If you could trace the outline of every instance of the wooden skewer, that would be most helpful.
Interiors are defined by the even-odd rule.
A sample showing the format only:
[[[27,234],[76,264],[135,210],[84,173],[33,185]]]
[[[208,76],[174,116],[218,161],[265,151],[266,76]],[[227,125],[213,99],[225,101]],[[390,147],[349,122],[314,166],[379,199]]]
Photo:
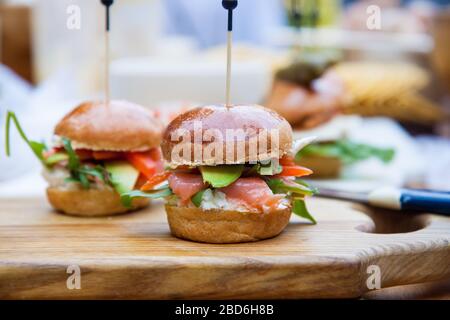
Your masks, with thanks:
[[[227,66],[226,89],[226,105],[227,107],[231,106],[231,80],[232,58],[232,42],[233,36],[232,32],[233,28],[233,11],[238,5],[238,0],[223,0],[222,3],[223,7],[228,11],[228,18],[227,49]]]
[[[231,106],[231,79],[232,49],[232,31],[229,31],[227,37],[227,70],[226,91],[226,106]]]
[[[106,31],[105,34],[105,80],[104,78],[105,84],[105,105],[109,106],[110,100],[110,35],[108,31]]]
[[[104,87],[105,93],[105,105],[108,106],[110,102],[110,31],[110,8],[115,0],[101,0],[101,2],[105,7],[106,11],[105,20],[105,62],[105,89]]]

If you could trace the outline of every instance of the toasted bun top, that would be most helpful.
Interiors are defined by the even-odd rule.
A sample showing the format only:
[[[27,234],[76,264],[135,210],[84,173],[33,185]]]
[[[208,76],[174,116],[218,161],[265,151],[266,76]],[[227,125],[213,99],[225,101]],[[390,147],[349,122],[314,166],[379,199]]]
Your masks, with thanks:
[[[139,105],[124,101],[112,101],[107,105],[102,102],[86,102],[77,107],[63,118],[57,125],[55,129],[56,135],[70,139],[75,149],[83,149],[109,151],[145,151],[159,146],[161,139],[163,127],[159,120],[155,118],[151,111]]]
[[[165,159],[170,162],[172,166],[185,165],[195,166],[200,165],[208,165],[231,164],[260,161],[279,158],[290,151],[292,143],[292,128],[286,120],[273,111],[257,105],[236,105],[228,107],[221,105],[212,105],[193,109],[180,115],[171,122],[163,134],[162,150]]]

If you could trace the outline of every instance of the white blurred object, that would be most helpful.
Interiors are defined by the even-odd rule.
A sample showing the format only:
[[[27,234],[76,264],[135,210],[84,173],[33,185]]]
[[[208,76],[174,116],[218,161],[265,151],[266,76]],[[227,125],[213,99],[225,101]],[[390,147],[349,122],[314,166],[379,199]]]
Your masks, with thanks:
[[[104,8],[99,0],[95,1],[91,0],[36,0],[33,9],[33,42],[36,80],[40,82],[47,79],[62,69],[71,68],[73,77],[71,81],[78,86],[78,97],[96,92],[103,89],[105,18]],[[110,45],[112,58],[152,54],[157,47],[160,34],[161,16],[161,0],[121,0],[114,3],[111,10],[111,34]],[[79,7],[80,19],[80,29],[69,29],[67,25],[69,18],[75,14],[69,9]]]
[[[68,98],[75,97],[79,87],[72,81],[72,74],[69,69],[60,70],[37,88],[33,89],[10,71],[4,67],[0,66],[0,147],[0,181],[10,179],[7,184],[11,186],[11,192],[22,193],[21,189],[14,190],[14,183],[23,174],[28,171],[40,169],[41,165],[24,140],[20,137],[13,122],[10,127],[11,139],[11,157],[7,158],[4,154],[5,128],[5,119],[6,111],[10,110],[15,112],[22,127],[28,138],[32,140],[49,142],[53,135],[53,129],[57,122],[68,112],[78,105],[81,101]]]
[[[362,121],[360,128],[352,130],[348,133],[348,138],[355,142],[367,144],[382,148],[391,148],[395,149],[395,156],[391,163],[386,165],[375,159],[371,159],[349,166],[348,170],[344,170],[344,177],[350,179],[360,178],[384,180],[390,184],[396,186],[401,186],[411,179],[416,179],[424,169],[424,159],[421,151],[416,144],[414,140],[399,124],[392,120],[387,118],[367,118]]]
[[[14,108],[15,111],[24,110],[28,104],[32,88],[30,84],[21,78],[10,69],[4,65],[0,64],[0,108]]]
[[[163,3],[165,10],[166,19],[165,28],[171,34],[188,36],[193,38],[204,48],[226,43],[227,13],[223,8],[220,1],[196,0],[164,0]],[[268,40],[267,35],[270,30],[285,23],[285,14],[281,0],[244,0],[246,1],[239,1],[238,9],[234,10],[233,22],[234,28],[233,33],[233,37],[236,41],[247,42],[262,45],[268,45]]]
[[[336,116],[331,120],[326,123],[309,130],[294,130],[294,138],[299,139],[312,136],[317,137],[315,141],[331,141],[341,139],[346,137],[352,131],[358,128],[360,128],[363,121],[363,118],[359,116]]]
[[[225,60],[217,59],[206,59],[199,56],[194,56],[181,59],[147,58],[131,58],[114,61],[111,66],[111,78],[112,96],[133,101],[144,105],[151,106],[173,100],[198,101],[204,103],[225,103],[225,85],[226,69]],[[262,101],[271,84],[271,72],[269,67],[263,62],[257,60],[234,61],[232,68],[232,100],[233,104],[244,103],[258,103]]]
[[[11,126],[11,139],[12,155],[9,159],[5,155],[4,145],[5,139],[5,125],[6,113],[8,110],[16,112],[17,116],[25,115],[28,109],[29,101],[32,89],[30,85],[5,66],[0,65],[0,147],[0,181],[14,176],[23,172],[32,167],[33,163],[30,159],[29,154],[28,147],[23,143],[14,126]],[[30,123],[33,119],[27,116],[24,122]]]
[[[417,143],[425,160],[426,165],[423,176],[423,181],[427,188],[437,190],[450,191],[450,140],[448,139],[429,136],[425,136],[417,138]]]
[[[73,81],[83,86],[82,93],[97,89],[98,83],[97,74],[101,71],[99,61],[102,57],[101,45],[104,43],[100,40],[103,23],[101,19],[101,6],[99,1],[85,0],[60,0],[56,1],[36,0],[33,9],[33,35],[34,61],[36,68],[35,73],[37,82],[45,80],[59,70],[68,65],[78,66],[73,75]],[[72,6],[77,6],[80,10],[80,29],[71,29],[67,28],[67,22],[71,14],[68,10]]]
[[[41,174],[42,167],[41,169],[36,168],[36,169],[18,177],[12,180],[5,182],[0,181],[0,199],[3,198],[11,199],[12,198],[25,198],[40,197],[44,197],[47,184]]]
[[[147,55],[154,54],[159,48],[159,44],[166,39],[161,39],[163,20],[162,14],[163,12],[162,4],[165,0],[122,0],[114,2],[111,14],[111,42],[112,57],[116,58]],[[99,2],[98,0],[93,2]],[[104,12],[102,7],[102,13]]]
[[[166,36],[163,41],[158,42],[158,44],[154,51],[154,55],[156,56],[168,58],[182,58],[188,55],[194,54],[198,49],[198,44],[194,39],[189,37],[171,36]]]
[[[397,53],[401,54],[405,53],[428,54],[432,51],[434,44],[433,38],[429,34],[421,33],[396,33],[381,31],[358,31],[333,28],[323,28],[315,29],[303,28],[299,34],[297,30],[290,27],[279,27],[271,31],[267,36],[273,46],[283,46],[287,47],[299,42],[305,47],[333,48],[347,50],[388,54]]]

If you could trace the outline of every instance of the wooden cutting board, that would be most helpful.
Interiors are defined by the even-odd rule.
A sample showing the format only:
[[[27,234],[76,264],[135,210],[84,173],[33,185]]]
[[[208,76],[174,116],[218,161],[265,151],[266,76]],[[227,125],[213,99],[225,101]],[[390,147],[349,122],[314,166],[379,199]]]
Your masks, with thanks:
[[[200,244],[171,237],[161,204],[155,204],[146,210],[126,215],[109,218],[77,218],[62,215],[52,211],[44,199],[0,200],[0,298],[5,299],[101,299],[188,299],[331,298],[356,298],[368,292],[367,280],[378,267],[381,275],[381,288],[439,280],[450,279],[450,219],[431,215],[413,215],[384,211],[371,212],[366,208],[344,202],[312,198],[308,205],[319,221],[318,225],[312,225],[295,217],[279,237],[261,242],[231,245],[218,245]],[[69,266],[80,268],[80,289],[67,289],[67,283],[74,285],[75,274],[66,273]]]

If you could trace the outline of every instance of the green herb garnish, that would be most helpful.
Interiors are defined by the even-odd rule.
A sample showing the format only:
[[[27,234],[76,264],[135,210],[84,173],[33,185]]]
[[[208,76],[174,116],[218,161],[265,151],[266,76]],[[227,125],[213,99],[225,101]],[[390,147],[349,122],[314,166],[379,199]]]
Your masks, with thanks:
[[[5,147],[6,155],[10,157],[10,124],[12,120],[16,127],[20,135],[24,141],[28,144],[30,148],[38,159],[46,166],[45,161],[43,156],[43,152],[47,149],[45,144],[35,141],[29,140],[22,128],[14,112],[8,110],[6,118],[6,124],[5,128],[6,128],[5,136],[6,140]]]
[[[298,180],[293,180],[288,185],[284,180],[276,178],[266,180],[266,182],[273,193],[278,194],[295,194],[304,196],[307,195],[312,195],[316,193],[316,190],[312,188],[303,182],[301,184]]]
[[[78,172],[83,173],[83,174],[95,177],[104,182],[107,182],[108,180],[108,174],[106,170],[103,166],[99,165],[98,165],[94,167],[86,166],[84,166],[78,169]]]
[[[316,224],[315,220],[312,216],[307,209],[304,201],[304,197],[312,195],[318,191],[316,189],[311,187],[303,181],[298,179],[287,182],[280,179],[274,178],[276,179],[267,179],[266,182],[274,194],[288,194],[293,200],[293,212],[297,215],[307,219]]]
[[[132,200],[135,198],[148,198],[153,199],[164,198],[173,195],[173,193],[171,189],[167,187],[162,189],[157,189],[150,192],[145,192],[137,190],[121,194],[121,201],[124,206],[129,208],[132,204]]]
[[[84,189],[88,189],[90,187],[90,183],[86,173],[79,169],[86,169],[81,167],[81,163],[78,156],[72,147],[70,139],[62,138],[63,146],[68,156],[68,168],[70,172],[72,180],[79,182]]]
[[[80,161],[78,156],[72,147],[71,142],[70,140],[66,138],[62,138],[62,140],[63,146],[68,155],[69,165],[68,163],[69,169],[69,170],[73,171],[77,171],[79,169],[80,165]]]
[[[343,139],[334,142],[316,143],[307,146],[297,153],[296,157],[296,161],[300,161],[303,156],[318,156],[339,158],[345,164],[351,164],[356,162],[365,160],[372,157],[378,158],[380,160],[385,163],[389,163],[395,157],[395,150],[391,148],[379,148],[364,144],[356,143],[352,142],[347,139]]]
[[[294,196],[293,201],[293,213],[300,217],[307,219],[313,223],[313,224],[317,224],[316,220],[314,218],[309,212],[306,206],[305,202],[303,198],[295,198]]]

